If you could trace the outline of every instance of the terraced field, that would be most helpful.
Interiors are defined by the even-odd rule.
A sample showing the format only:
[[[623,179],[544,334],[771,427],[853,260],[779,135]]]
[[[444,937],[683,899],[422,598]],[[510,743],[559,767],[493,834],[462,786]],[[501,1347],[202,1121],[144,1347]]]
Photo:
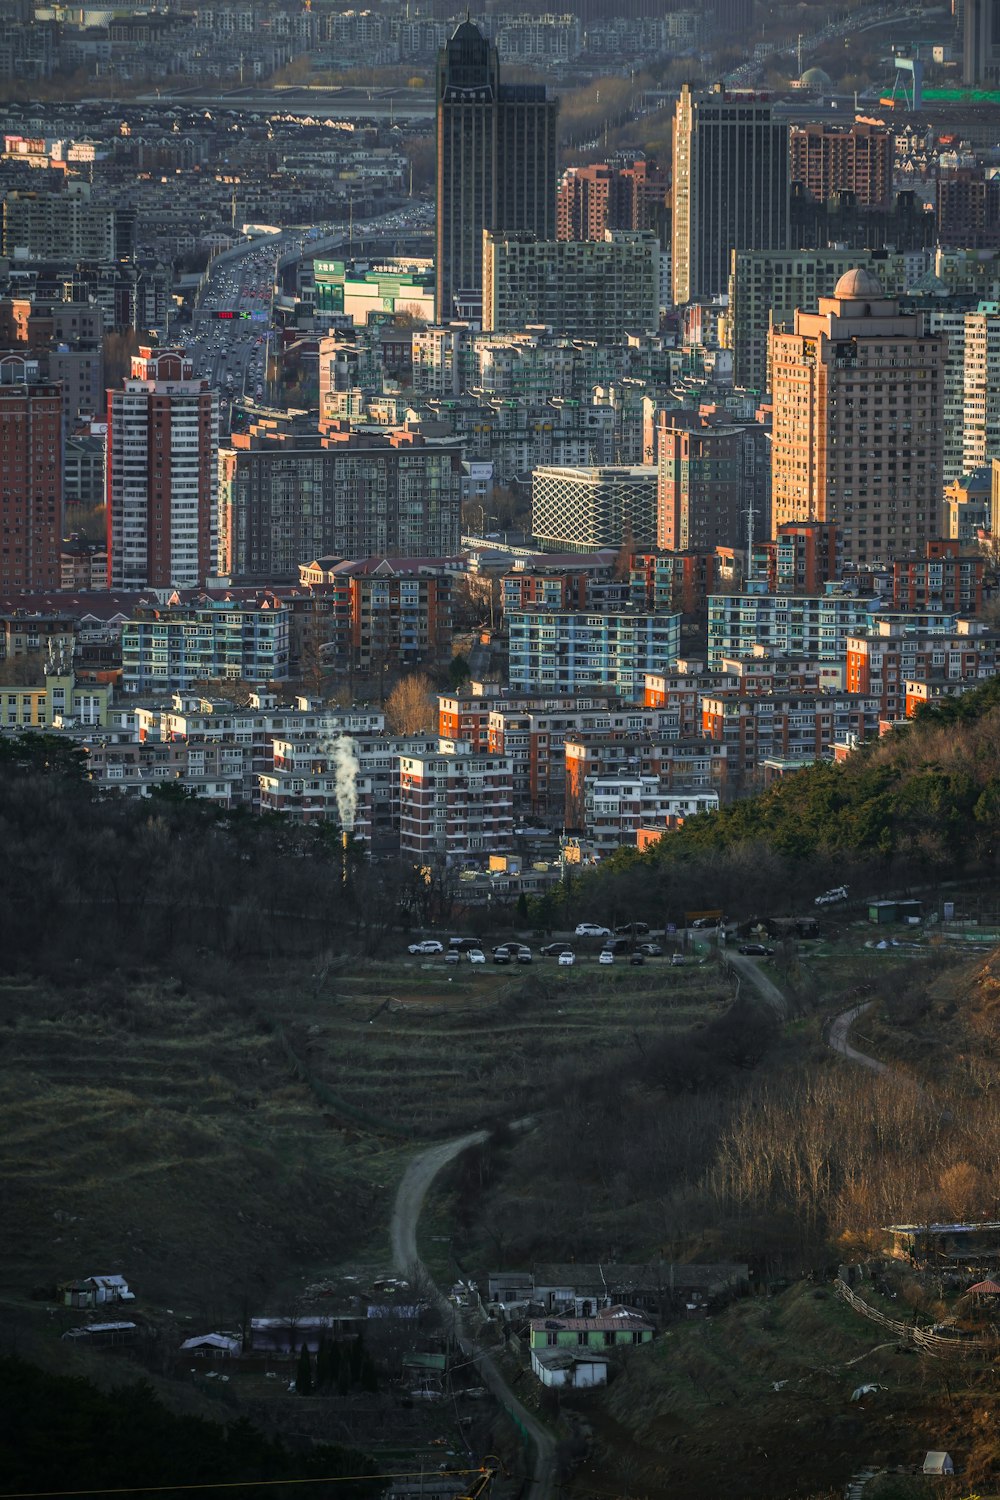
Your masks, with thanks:
[[[384,1255],[385,1227],[394,1186],[416,1141],[535,1110],[560,1079],[595,1071],[642,1038],[689,1025],[729,997],[714,968],[558,966],[542,961],[527,969],[450,969],[405,959],[385,963],[357,961],[316,974],[290,968],[234,978],[226,995],[140,971],[62,985],[25,976],[0,982],[0,1215],[11,1232],[0,1243],[0,1298],[28,1307],[31,1289],[96,1271],[123,1270],[146,1299],[227,1325],[248,1297],[258,1306],[297,1273]]]

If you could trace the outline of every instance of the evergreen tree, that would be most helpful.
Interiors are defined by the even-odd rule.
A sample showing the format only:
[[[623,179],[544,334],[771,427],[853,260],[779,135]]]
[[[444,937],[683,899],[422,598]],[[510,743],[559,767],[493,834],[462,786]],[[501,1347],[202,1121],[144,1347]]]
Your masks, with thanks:
[[[312,1363],[307,1343],[304,1342],[300,1351],[296,1377],[296,1392],[301,1395],[308,1396],[312,1393],[313,1386]]]
[[[329,1353],[330,1347],[325,1332],[321,1332],[316,1358],[315,1375],[316,1390],[323,1390],[328,1386],[330,1378],[329,1363]]]

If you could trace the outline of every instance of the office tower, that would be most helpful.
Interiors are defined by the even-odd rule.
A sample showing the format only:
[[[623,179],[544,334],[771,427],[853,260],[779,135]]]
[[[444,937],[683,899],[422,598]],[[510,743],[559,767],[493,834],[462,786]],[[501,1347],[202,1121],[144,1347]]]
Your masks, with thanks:
[[[867,208],[887,208],[892,196],[893,134],[888,128],[867,122],[855,122],[848,126],[836,126],[823,123],[792,125],[789,133],[790,181],[803,184],[812,199],[825,203],[835,192],[848,191],[854,194],[859,206]]]
[[[566,337],[611,343],[622,339],[626,333],[645,333],[659,328],[659,241],[652,231],[607,231],[601,241],[542,240],[527,232],[485,234],[482,269],[482,331],[510,332],[532,324],[547,325]]]
[[[1000,28],[994,0],[965,0],[962,22],[963,42],[963,82],[966,86],[994,88],[1000,83]]]
[[[667,184],[666,176],[653,162],[637,159],[626,164],[614,162],[567,168],[560,181],[557,194],[556,235],[559,240],[602,240],[607,229],[638,230],[655,228],[658,211],[663,207]]]
[[[652,542],[656,527],[656,469],[652,466],[595,466],[583,468],[538,466],[532,472],[532,528],[534,536],[547,542],[557,542],[568,549],[590,551],[619,546],[626,540],[645,546]]]
[[[789,229],[788,125],[773,118],[768,96],[746,93],[729,93],[717,84],[710,93],[696,94],[684,84],[673,119],[673,300],[677,305],[726,291],[732,250],[785,248]]]
[[[107,479],[109,575],[113,589],[197,587],[214,574],[219,434],[219,394],[206,381],[192,378],[192,363],[182,349],[142,348],[132,360],[131,375],[123,380],[123,389],[107,392]]]
[[[5,592],[21,589],[58,589],[60,577],[60,552],[63,518],[62,478],[63,456],[63,399],[60,385],[38,381],[36,363],[7,356],[0,371],[0,523],[4,532],[0,544],[0,582]]]
[[[557,173],[556,128],[558,101],[547,98],[544,86],[501,84],[497,50],[470,20],[461,23],[439,55],[437,68],[436,297],[438,321],[448,322],[457,307],[477,306],[481,290],[483,230],[530,230],[542,238],[554,238]]]
[[[898,300],[887,296],[871,270],[855,269],[842,276],[831,298],[819,298],[818,312],[795,311],[794,332],[773,334],[771,361],[774,423],[772,445],[772,535],[785,523],[817,520],[839,526],[843,563],[866,563],[923,550],[927,541],[942,535],[942,453],[941,424],[944,351],[942,338],[925,331],[921,314],[900,314]]]

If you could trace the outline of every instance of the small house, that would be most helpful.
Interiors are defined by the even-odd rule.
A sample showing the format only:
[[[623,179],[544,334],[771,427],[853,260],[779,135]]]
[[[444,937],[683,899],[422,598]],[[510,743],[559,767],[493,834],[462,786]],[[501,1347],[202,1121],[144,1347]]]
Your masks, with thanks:
[[[588,1389],[607,1385],[608,1361],[606,1355],[581,1349],[531,1349],[531,1370],[546,1387],[567,1387],[575,1389]]]
[[[654,1330],[652,1324],[646,1322],[638,1312],[621,1306],[605,1309],[595,1316],[566,1316],[530,1320],[530,1347],[532,1351],[549,1349],[574,1350],[604,1349],[628,1347],[652,1341]]]
[[[195,1356],[217,1358],[238,1357],[242,1350],[242,1340],[239,1335],[232,1333],[210,1333],[205,1335],[195,1336],[184,1341],[180,1346],[180,1350]]]
[[[922,1469],[923,1474],[943,1477],[953,1475],[955,1471],[953,1462],[948,1452],[938,1451],[928,1451],[925,1457]]]
[[[443,1397],[447,1360],[444,1353],[418,1352],[405,1354],[402,1361],[403,1385],[409,1395],[430,1399]]]
[[[79,1308],[90,1308],[110,1303],[134,1301],[135,1298],[123,1276],[116,1275],[96,1275],[64,1284],[61,1289],[65,1306]]]

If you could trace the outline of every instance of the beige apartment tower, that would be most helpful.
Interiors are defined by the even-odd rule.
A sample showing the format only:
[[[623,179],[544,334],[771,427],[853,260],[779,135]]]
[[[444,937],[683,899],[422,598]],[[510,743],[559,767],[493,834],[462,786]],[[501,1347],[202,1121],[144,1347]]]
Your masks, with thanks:
[[[900,314],[898,301],[886,295],[877,277],[867,269],[851,269],[839,279],[832,297],[819,299],[818,312],[795,311],[793,332],[773,332],[771,352],[773,407],[772,472],[772,535],[784,523],[814,520],[838,525],[843,563],[863,563],[924,552],[926,541],[942,536],[942,419],[944,340],[925,331],[921,314]]]

